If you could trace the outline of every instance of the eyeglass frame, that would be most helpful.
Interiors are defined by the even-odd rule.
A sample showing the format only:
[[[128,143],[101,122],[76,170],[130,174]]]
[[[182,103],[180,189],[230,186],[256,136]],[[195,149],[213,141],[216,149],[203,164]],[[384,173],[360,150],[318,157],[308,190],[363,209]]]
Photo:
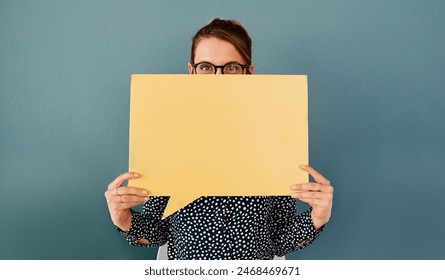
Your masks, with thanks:
[[[190,64],[194,67],[195,73],[196,74],[198,74],[196,69],[200,64],[204,64],[204,63],[212,65],[214,69],[214,76],[217,72],[217,69],[220,68],[221,70],[221,74],[224,74],[224,68],[228,65],[232,64],[236,64],[242,68],[242,73],[240,74],[244,74],[245,69],[248,67],[248,64],[242,64],[238,62],[235,61],[229,62],[224,65],[215,65],[209,62],[203,61],[198,63],[194,63]]]

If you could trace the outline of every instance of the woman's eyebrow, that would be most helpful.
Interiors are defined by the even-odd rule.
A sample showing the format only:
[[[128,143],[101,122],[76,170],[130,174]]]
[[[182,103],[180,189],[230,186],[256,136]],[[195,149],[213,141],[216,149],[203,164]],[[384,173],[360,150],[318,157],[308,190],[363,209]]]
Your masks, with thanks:
[[[243,65],[244,64],[235,60],[234,61],[230,61],[222,65],[220,65],[221,66],[233,63],[235,63]],[[207,63],[217,66],[219,65],[216,65],[214,63],[207,61],[200,61],[194,64],[205,63]]]
[[[241,64],[244,64],[240,62],[235,60],[236,61],[230,61],[225,64],[235,63],[243,65]]]
[[[205,63],[214,64],[208,61],[198,61],[200,62],[197,62],[194,64]]]

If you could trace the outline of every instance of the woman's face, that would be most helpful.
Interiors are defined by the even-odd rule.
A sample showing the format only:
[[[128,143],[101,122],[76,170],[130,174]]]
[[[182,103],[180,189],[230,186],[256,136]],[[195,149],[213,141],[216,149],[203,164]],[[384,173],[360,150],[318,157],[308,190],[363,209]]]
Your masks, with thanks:
[[[246,62],[240,54],[232,44],[226,41],[214,37],[201,39],[197,45],[195,50],[195,54],[194,63],[209,62],[217,66],[221,66],[226,64],[230,62],[236,62],[240,64],[246,64]],[[194,75],[194,67],[189,63],[188,65],[189,73]],[[218,68],[216,74],[221,74],[221,68]],[[254,72],[253,71],[253,65],[250,65],[250,73]],[[246,73],[246,71],[243,72]]]

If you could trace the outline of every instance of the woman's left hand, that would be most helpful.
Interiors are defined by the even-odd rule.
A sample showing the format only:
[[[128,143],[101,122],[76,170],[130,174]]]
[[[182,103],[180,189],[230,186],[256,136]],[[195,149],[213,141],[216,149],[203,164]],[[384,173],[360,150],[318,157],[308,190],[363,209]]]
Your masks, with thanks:
[[[308,172],[314,179],[317,183],[310,183],[297,184],[290,187],[294,192],[291,193],[291,197],[296,198],[300,200],[309,204],[312,208],[311,214],[315,229],[318,229],[329,221],[331,215],[333,196],[334,189],[331,185],[330,181],[322,176],[318,171],[309,166],[302,165],[300,168]]]

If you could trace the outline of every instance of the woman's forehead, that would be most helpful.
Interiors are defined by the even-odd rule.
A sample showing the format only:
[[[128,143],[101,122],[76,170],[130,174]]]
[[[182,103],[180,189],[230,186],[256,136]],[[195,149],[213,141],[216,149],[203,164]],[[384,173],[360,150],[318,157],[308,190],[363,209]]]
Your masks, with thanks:
[[[210,62],[216,65],[222,65],[228,62],[236,61],[244,65],[245,61],[241,55],[232,44],[226,41],[213,37],[209,38],[204,38],[200,40],[195,49],[195,55],[194,62],[196,63],[204,61]]]

